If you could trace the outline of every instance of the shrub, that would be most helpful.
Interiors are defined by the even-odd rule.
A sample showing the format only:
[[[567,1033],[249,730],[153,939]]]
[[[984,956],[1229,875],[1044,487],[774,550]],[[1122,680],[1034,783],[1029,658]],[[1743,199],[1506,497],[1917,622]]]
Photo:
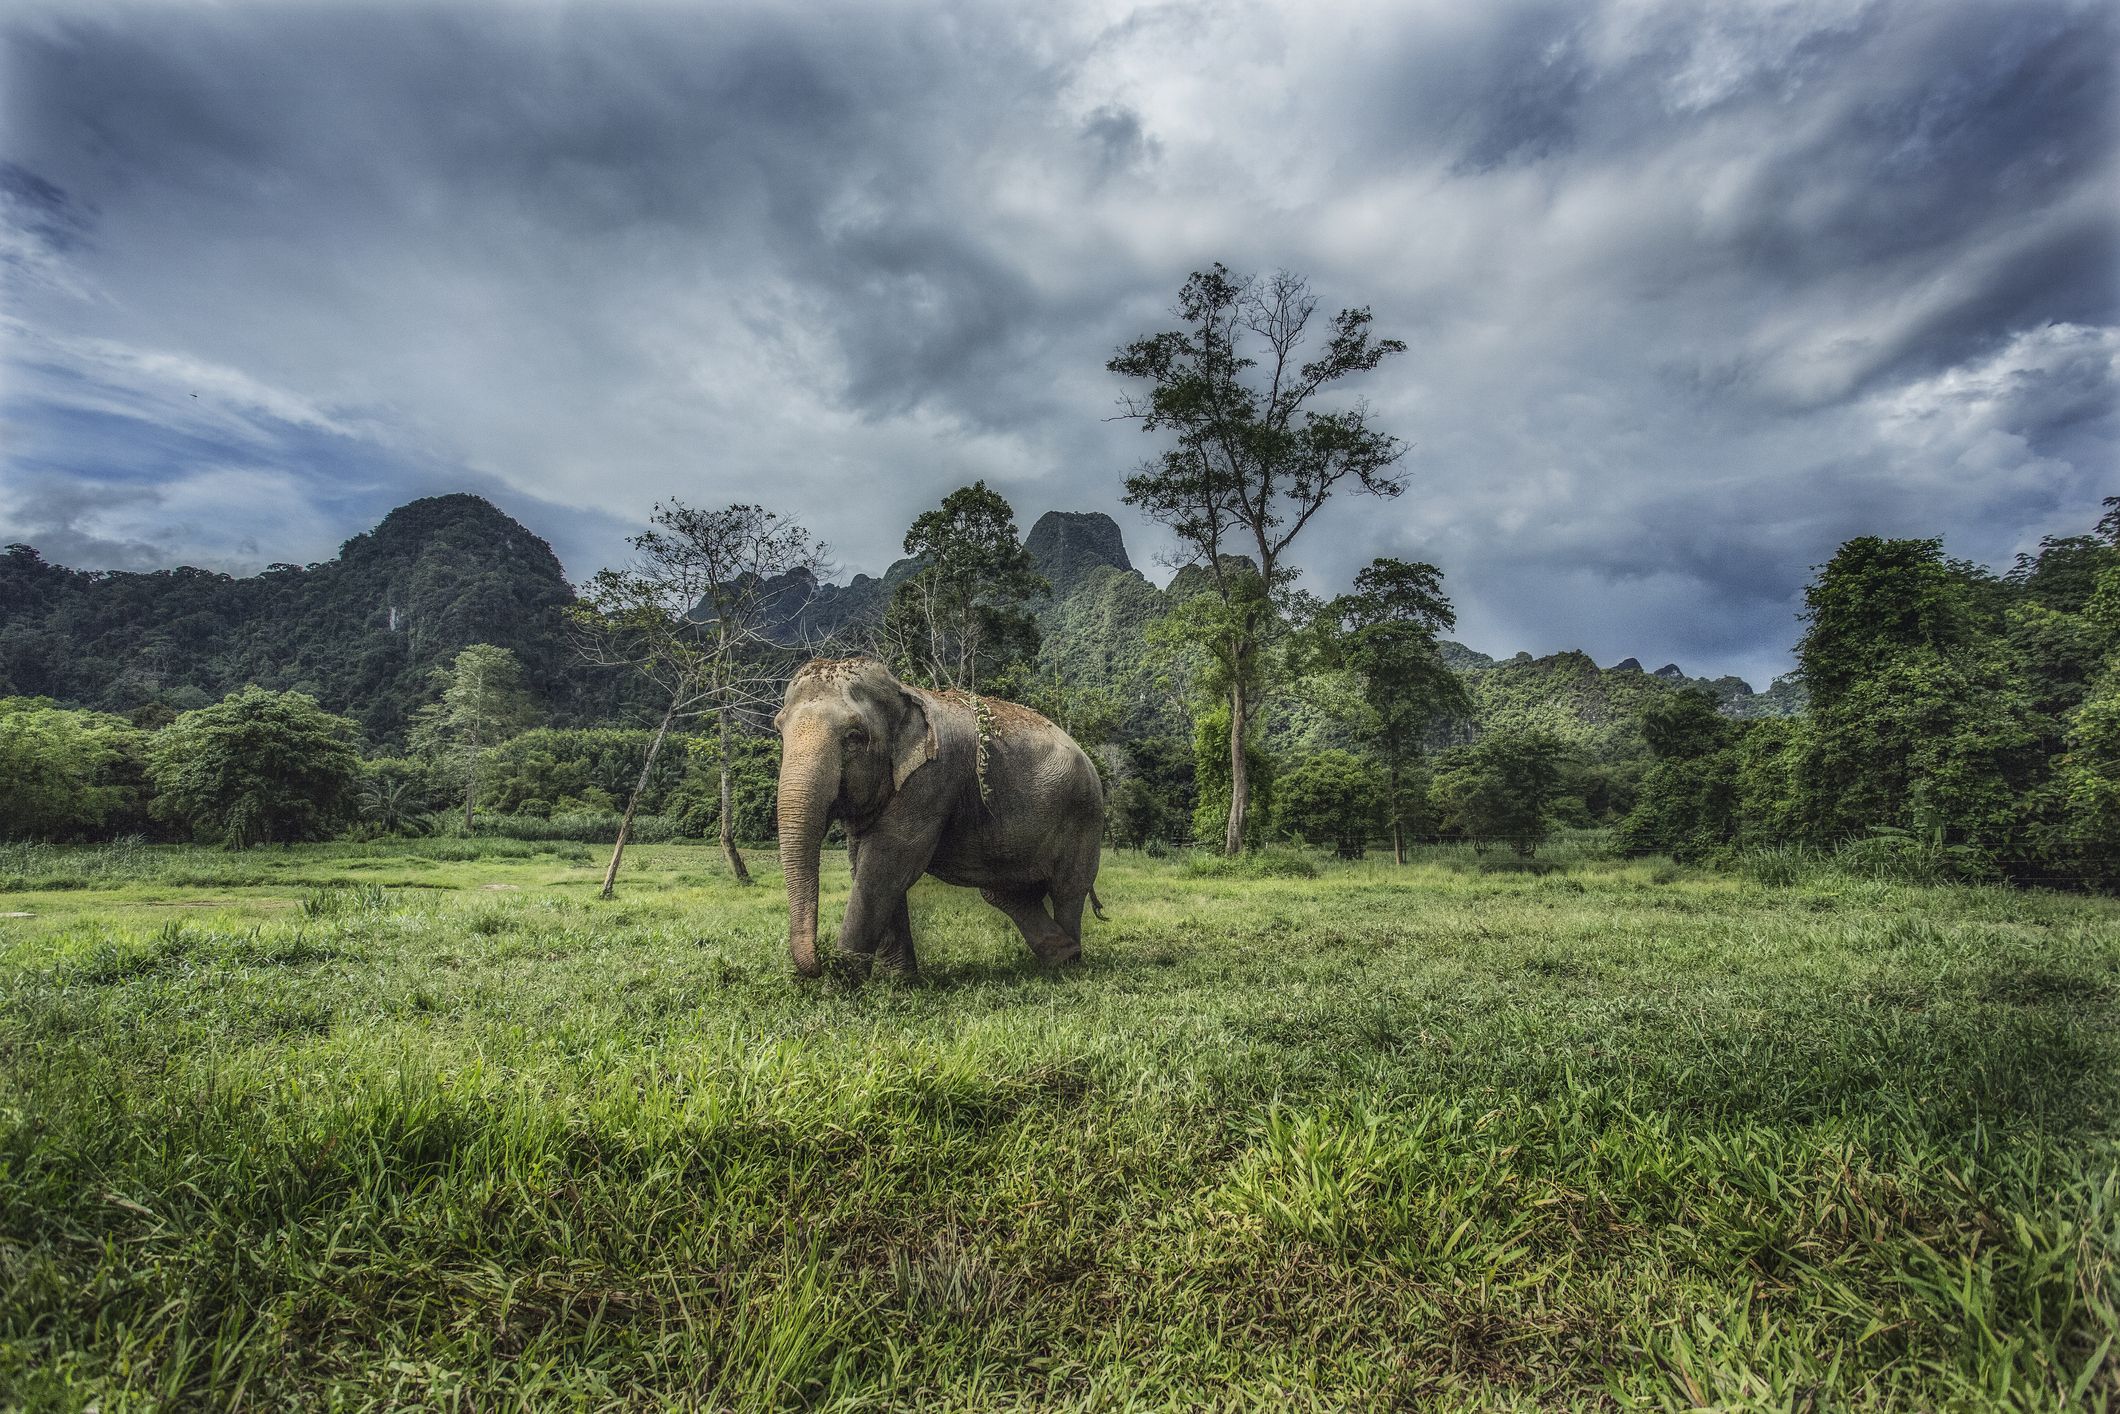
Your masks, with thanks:
[[[1854,876],[1890,882],[1922,884],[1989,879],[1993,873],[1991,860],[1977,848],[1946,843],[1941,829],[1924,834],[1881,826],[1867,837],[1844,844],[1835,852],[1834,863],[1840,871]]]
[[[1795,884],[1817,871],[1825,861],[1818,851],[1800,845],[1751,846],[1738,853],[1736,864],[1741,873],[1767,887],[1787,887]]]

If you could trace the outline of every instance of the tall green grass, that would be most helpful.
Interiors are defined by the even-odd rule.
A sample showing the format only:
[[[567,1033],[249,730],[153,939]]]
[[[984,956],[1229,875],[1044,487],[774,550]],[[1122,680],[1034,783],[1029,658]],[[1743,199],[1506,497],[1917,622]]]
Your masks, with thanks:
[[[786,968],[777,877],[740,889],[705,848],[646,847],[605,904],[595,857],[513,853],[502,840],[270,851],[255,891],[292,902],[256,919],[164,907],[227,855],[176,850],[122,875],[53,869],[77,887],[27,892],[0,994],[0,1407],[1164,1408],[1219,1407],[2082,1408],[2115,1401],[2120,907],[2097,899],[1803,872],[1778,883],[1582,852],[1539,874],[1459,851],[1242,877],[1133,856],[1108,862],[1082,966],[1051,975],[974,895],[924,884],[913,901],[924,970],[916,983],[797,982]],[[844,895],[844,859],[829,855],[827,911]]]

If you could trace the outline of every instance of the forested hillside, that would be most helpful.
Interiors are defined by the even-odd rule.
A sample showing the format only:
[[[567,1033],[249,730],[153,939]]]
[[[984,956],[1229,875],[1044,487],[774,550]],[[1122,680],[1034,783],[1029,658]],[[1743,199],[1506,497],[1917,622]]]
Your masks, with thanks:
[[[431,697],[431,671],[470,643],[489,643],[514,650],[548,721],[588,724],[623,714],[624,678],[591,672],[575,661],[560,615],[575,594],[546,541],[478,496],[460,494],[414,500],[343,546],[337,559],[307,566],[278,564],[247,578],[185,567],[148,573],[79,571],[46,563],[31,546],[10,546],[0,557],[0,696],[45,696],[65,705],[121,713],[154,724],[249,684],[310,693],[324,707],[359,721],[374,742],[401,742],[413,708]],[[1049,512],[1036,522],[1023,542],[1052,591],[1038,605],[1041,665],[1073,688],[1107,690],[1116,702],[1121,737],[1189,737],[1191,720],[1147,640],[1147,628],[1192,586],[1186,575],[1160,590],[1133,567],[1118,524],[1099,512]],[[1581,652],[1500,660],[1448,643],[1445,656],[1467,679],[1478,715],[1452,736],[1464,740],[1490,728],[1547,730],[1592,751],[1610,751],[1645,701],[1675,686],[1706,685],[1732,717],[1785,715],[1802,704],[1784,685],[1760,695],[1734,677],[1703,683],[1670,668],[1644,674],[1633,662],[1602,670]],[[857,647],[880,625],[893,591],[919,569],[909,557],[876,576],[859,574],[788,596],[801,610],[783,629],[788,640]]]
[[[620,680],[590,673],[576,661],[563,632],[561,610],[575,596],[548,543],[480,497],[457,494],[418,500],[393,510],[374,530],[347,541],[335,560],[307,566],[276,564],[257,576],[239,577],[190,568],[144,573],[79,571],[48,564],[30,546],[10,546],[0,558],[0,695],[45,696],[64,704],[128,714],[151,725],[250,684],[308,693],[326,708],[359,721],[374,741],[401,742],[412,710],[432,696],[431,672],[468,644],[489,643],[513,650],[544,712],[557,721],[593,721],[619,710]]]

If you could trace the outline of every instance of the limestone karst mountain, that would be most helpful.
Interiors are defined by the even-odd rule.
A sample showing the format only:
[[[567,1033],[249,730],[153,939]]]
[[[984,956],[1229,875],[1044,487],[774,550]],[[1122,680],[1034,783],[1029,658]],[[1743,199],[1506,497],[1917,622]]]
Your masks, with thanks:
[[[539,536],[479,496],[456,494],[412,501],[345,543],[336,559],[308,566],[276,565],[247,578],[185,568],[147,573],[77,571],[50,564],[25,545],[0,553],[0,694],[45,695],[64,703],[156,717],[211,701],[245,683],[310,691],[328,708],[354,716],[377,741],[400,741],[410,710],[431,693],[431,670],[469,642],[490,642],[514,649],[553,721],[593,721],[621,712],[624,683],[576,662],[560,614],[574,594],[556,557]],[[1135,569],[1118,524],[1106,513],[1053,511],[1033,524],[1025,544],[1053,592],[1037,606],[1044,666],[1076,687],[1105,689],[1117,699],[1125,732],[1187,737],[1190,723],[1148,646],[1148,625],[1182,596],[1205,588],[1201,571],[1184,571],[1160,589]],[[1581,652],[1499,659],[1447,642],[1445,660],[1466,677],[1480,715],[1472,730],[1538,725],[1595,750],[1609,746],[1650,695],[1689,685],[1709,690],[1731,717],[1786,715],[1802,708],[1801,688],[1785,681],[1760,694],[1738,678],[1692,679],[1673,664],[1649,673],[1633,658],[1602,670]],[[789,579],[785,641],[859,645],[917,562],[905,558],[878,576],[855,574],[842,583]]]

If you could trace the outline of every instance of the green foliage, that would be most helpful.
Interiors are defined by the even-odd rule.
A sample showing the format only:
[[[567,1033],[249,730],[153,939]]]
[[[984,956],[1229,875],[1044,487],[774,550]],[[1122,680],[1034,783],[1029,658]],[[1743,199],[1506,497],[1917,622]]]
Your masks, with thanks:
[[[2065,836],[2072,860],[2092,882],[2107,888],[2120,888],[2120,661],[2070,718],[2065,754],[2056,762],[2059,788],[2065,803]]]
[[[731,793],[733,836],[740,843],[768,843],[777,837],[777,792],[782,744],[777,736],[731,734]],[[717,737],[704,734],[687,739],[682,778],[662,808],[688,837],[707,838],[718,835],[720,807],[720,751]]]
[[[391,835],[415,835],[427,833],[431,823],[430,816],[450,804],[448,782],[438,778],[430,762],[421,759],[384,757],[363,761],[358,801],[361,820],[379,834]]]
[[[245,579],[188,567],[144,573],[76,571],[47,564],[26,545],[0,553],[0,692],[49,696],[62,703],[132,714],[193,710],[248,685],[305,692],[331,711],[356,718],[373,741],[402,745],[413,712],[431,697],[430,673],[467,645],[486,642],[515,652],[542,711],[576,723],[614,714],[629,700],[585,671],[568,643],[561,611],[574,598],[565,573],[546,542],[478,496],[450,495],[417,500],[390,512],[375,529],[345,542],[336,559],[305,567],[280,564]]]
[[[1550,812],[1562,789],[1562,768],[1569,750],[1557,737],[1540,733],[1494,733],[1440,763],[1431,790],[1442,830],[1478,843],[1506,841],[1517,855],[1529,857],[1552,831]]]
[[[940,507],[917,516],[905,539],[904,551],[920,562],[920,569],[894,591],[882,625],[888,658],[903,679],[936,688],[988,693],[1003,674],[1036,661],[1039,631],[1029,603],[1047,592],[1050,585],[1036,573],[1028,550],[1018,540],[1012,507],[981,480],[947,494]]]
[[[1191,838],[1197,842],[1222,841],[1230,809],[1231,783],[1230,715],[1225,705],[1204,710],[1196,717],[1193,745],[1194,806],[1191,821]],[[1276,763],[1262,747],[1248,742],[1245,749],[1251,800],[1246,818],[1245,844],[1248,849],[1270,838]]]
[[[1554,737],[1590,760],[1618,760],[1644,753],[1639,724],[1643,709],[1673,692],[1673,686],[1655,675],[1633,670],[1601,670],[1587,654],[1569,651],[1535,659],[1525,654],[1464,673],[1465,687],[1473,705],[1470,730],[1461,728],[1452,738],[1461,742],[1485,734],[1535,734]]]
[[[103,838],[143,828],[147,820],[146,750],[149,736],[121,718],[100,713],[59,709],[44,698],[0,698],[0,839],[70,840]]]
[[[1081,685],[1027,661],[1019,661],[998,674],[987,695],[1027,706],[1057,724],[1096,759],[1094,748],[1111,742],[1121,731],[1122,707],[1114,691],[1104,687]]]
[[[1342,859],[1363,858],[1368,842],[1387,828],[1392,817],[1389,785],[1380,768],[1345,751],[1327,751],[1310,756],[1275,781],[1274,818],[1278,832],[1313,846],[1332,847]]]
[[[653,733],[648,729],[603,727],[582,729],[538,728],[519,734],[488,753],[481,787],[488,808],[498,813],[542,817],[572,812],[609,812],[619,810],[638,780]],[[640,809],[655,814],[670,808],[673,795],[687,774],[686,762],[675,753],[665,752],[651,769]]]
[[[1122,739],[1186,734],[1191,723],[1169,681],[1169,675],[1150,641],[1151,626],[1165,613],[1165,596],[1137,572],[1098,565],[1080,574],[1067,595],[1048,601],[1040,610],[1039,668],[1061,682],[1068,690],[1107,693],[1118,714],[1117,736]]]
[[[1809,724],[1787,719],[1762,719],[1724,724],[1723,745],[1702,754],[1659,759],[1642,775],[1627,813],[1617,824],[1615,839],[1626,851],[1663,853],[1687,862],[1720,858],[1735,850],[1749,851],[1777,847],[1795,834],[1793,819],[1794,765],[1804,754]]]
[[[1461,679],[1445,665],[1436,636],[1455,624],[1454,610],[1441,591],[1442,572],[1431,565],[1380,557],[1356,574],[1353,592],[1332,602],[1324,615],[1327,659],[1345,666],[1359,681],[1363,706],[1359,732],[1383,763],[1384,810],[1396,840],[1423,824],[1425,782],[1420,766],[1426,742],[1442,723],[1469,718],[1473,706]]]
[[[1618,835],[1624,846],[1693,860],[1793,843],[1857,876],[1912,879],[2008,877],[2110,886],[2115,883],[2113,779],[2120,743],[2108,740],[2108,677],[2120,627],[2120,553],[2093,536],[2049,539],[2005,580],[1945,557],[1939,542],[1856,539],[1843,546],[1807,593],[1807,631],[1799,648],[1811,711],[1798,722],[1719,723],[1702,699],[1665,698],[1643,709],[1641,735],[1658,757]]]
[[[1970,848],[1991,864],[2020,867],[2027,862],[2026,806],[2046,770],[2035,703],[2000,640],[2001,616],[1992,612],[1995,581],[1976,570],[1944,561],[1938,542],[1861,539],[1845,544],[1807,594],[1809,628],[1799,650],[1812,701],[1811,725],[1795,769],[1792,814],[1805,840],[1822,846],[1859,838],[1881,826]]]
[[[186,713],[156,735],[147,754],[156,814],[233,849],[325,838],[355,815],[361,778],[358,724],[326,712],[305,693],[274,693],[254,686],[228,696],[218,705]]]
[[[1683,861],[1697,861],[1714,857],[1739,838],[1741,803],[1736,752],[1720,750],[1699,755],[1659,760],[1644,774],[1634,808],[1618,826],[1616,838],[1628,851],[1664,853]]]
[[[1977,629],[1982,585],[1967,568],[1946,563],[1938,540],[1888,540],[1863,536],[1843,544],[1806,593],[1806,631],[1797,653],[1814,712],[1832,709],[1861,683],[1877,678],[1900,654],[1911,651],[1942,655],[1971,641]]]
[[[1650,701],[1644,708],[1640,718],[1642,738],[1652,754],[1660,760],[1684,760],[1708,755],[1723,745],[1731,736],[1731,723],[1721,715],[1713,698],[1699,689],[1683,689]]]
[[[1179,743],[1163,736],[1127,740],[1120,750],[1117,777],[1107,787],[1107,820],[1113,843],[1126,848],[1151,848],[1191,837],[1195,794],[1192,755]]]
[[[524,730],[534,720],[535,708],[524,687],[521,665],[507,648],[475,643],[461,650],[450,663],[436,668],[432,677],[440,697],[416,712],[410,737],[414,749],[434,760],[439,776],[461,783],[466,821],[470,819],[477,800],[486,755],[496,745]]]
[[[1196,575],[1184,583],[1175,578],[1167,594],[1168,609],[1148,629],[1149,646],[1171,664],[1192,698],[1201,703],[1221,702],[1240,685],[1251,699],[1273,678],[1287,676],[1274,650],[1286,640],[1287,624],[1274,601],[1270,586],[1248,559],[1227,556],[1218,576]]]

